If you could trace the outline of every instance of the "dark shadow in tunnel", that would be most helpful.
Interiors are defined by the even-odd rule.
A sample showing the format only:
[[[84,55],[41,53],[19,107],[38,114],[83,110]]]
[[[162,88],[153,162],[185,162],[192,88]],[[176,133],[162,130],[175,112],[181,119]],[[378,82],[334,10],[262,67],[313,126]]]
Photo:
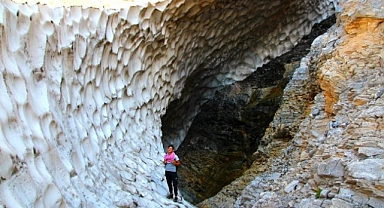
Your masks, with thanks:
[[[309,52],[310,46],[314,39],[323,33],[335,23],[335,15],[313,26],[312,32],[303,38],[295,48],[259,68],[245,80],[226,86],[217,92],[213,98],[202,105],[200,113],[195,117],[184,140],[176,151],[182,163],[178,171],[179,175],[181,193],[186,200],[196,204],[214,195],[224,187],[243,174],[249,167],[255,159],[251,156],[257,149],[260,141],[280,104],[285,86],[289,81],[294,70],[286,67],[288,63],[297,68],[300,60]],[[173,115],[180,101],[173,101],[166,112]],[[166,136],[171,122],[163,122],[162,130]]]

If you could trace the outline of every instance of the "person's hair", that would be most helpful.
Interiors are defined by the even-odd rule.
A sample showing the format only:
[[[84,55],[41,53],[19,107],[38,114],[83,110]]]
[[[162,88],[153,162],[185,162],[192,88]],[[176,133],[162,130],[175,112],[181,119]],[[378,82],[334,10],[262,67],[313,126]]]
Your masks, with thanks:
[[[174,150],[174,146],[171,144],[167,146],[169,147],[167,148],[172,147],[173,151]]]

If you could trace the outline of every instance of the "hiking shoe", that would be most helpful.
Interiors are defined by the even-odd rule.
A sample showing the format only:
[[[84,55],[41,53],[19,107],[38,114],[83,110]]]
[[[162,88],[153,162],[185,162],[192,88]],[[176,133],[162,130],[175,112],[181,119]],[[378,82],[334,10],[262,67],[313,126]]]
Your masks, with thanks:
[[[172,199],[173,198],[173,194],[171,194],[167,195],[168,200],[169,199]]]
[[[176,197],[172,200],[175,202],[177,202],[177,196],[174,196]]]

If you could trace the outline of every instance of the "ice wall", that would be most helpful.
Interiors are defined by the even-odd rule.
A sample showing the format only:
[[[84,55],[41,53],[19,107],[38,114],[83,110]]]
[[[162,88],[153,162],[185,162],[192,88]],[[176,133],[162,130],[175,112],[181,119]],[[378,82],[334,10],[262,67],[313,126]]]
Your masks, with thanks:
[[[284,2],[278,1],[189,1],[179,0],[134,4],[117,4],[109,7],[71,6],[58,6],[50,4],[27,4],[6,0],[1,0],[0,11],[0,36],[1,40],[0,81],[0,205],[12,207],[108,207],[121,206],[160,207],[173,203],[164,198],[166,192],[162,162],[163,149],[160,117],[165,114],[169,102],[179,97],[187,79],[197,68],[210,69],[201,73],[207,82],[201,84],[198,99],[194,94],[183,97],[187,106],[180,115],[182,126],[168,142],[180,143],[189,124],[204,99],[210,96],[216,88],[236,80],[241,80],[263,63],[287,50],[295,44],[299,38],[310,30],[310,26],[328,16],[333,5],[328,1]]]

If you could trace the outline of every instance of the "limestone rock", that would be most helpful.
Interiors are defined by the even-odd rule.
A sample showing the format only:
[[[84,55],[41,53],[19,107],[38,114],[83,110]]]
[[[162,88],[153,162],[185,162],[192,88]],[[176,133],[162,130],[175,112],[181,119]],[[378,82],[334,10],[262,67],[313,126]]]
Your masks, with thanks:
[[[375,195],[380,197],[384,197],[384,191],[380,188],[383,184],[384,168],[384,159],[366,159],[358,162],[353,162],[347,166],[349,176],[356,180],[356,188],[364,190],[369,190],[375,194]]]
[[[323,163],[319,164],[318,168],[317,173],[319,176],[340,177],[344,176],[344,167],[341,162],[341,160],[334,158],[333,158],[325,163]]]
[[[295,189],[296,189],[296,188],[299,183],[299,182],[300,181],[296,180],[294,181],[293,181],[284,188],[284,192],[289,193]]]

